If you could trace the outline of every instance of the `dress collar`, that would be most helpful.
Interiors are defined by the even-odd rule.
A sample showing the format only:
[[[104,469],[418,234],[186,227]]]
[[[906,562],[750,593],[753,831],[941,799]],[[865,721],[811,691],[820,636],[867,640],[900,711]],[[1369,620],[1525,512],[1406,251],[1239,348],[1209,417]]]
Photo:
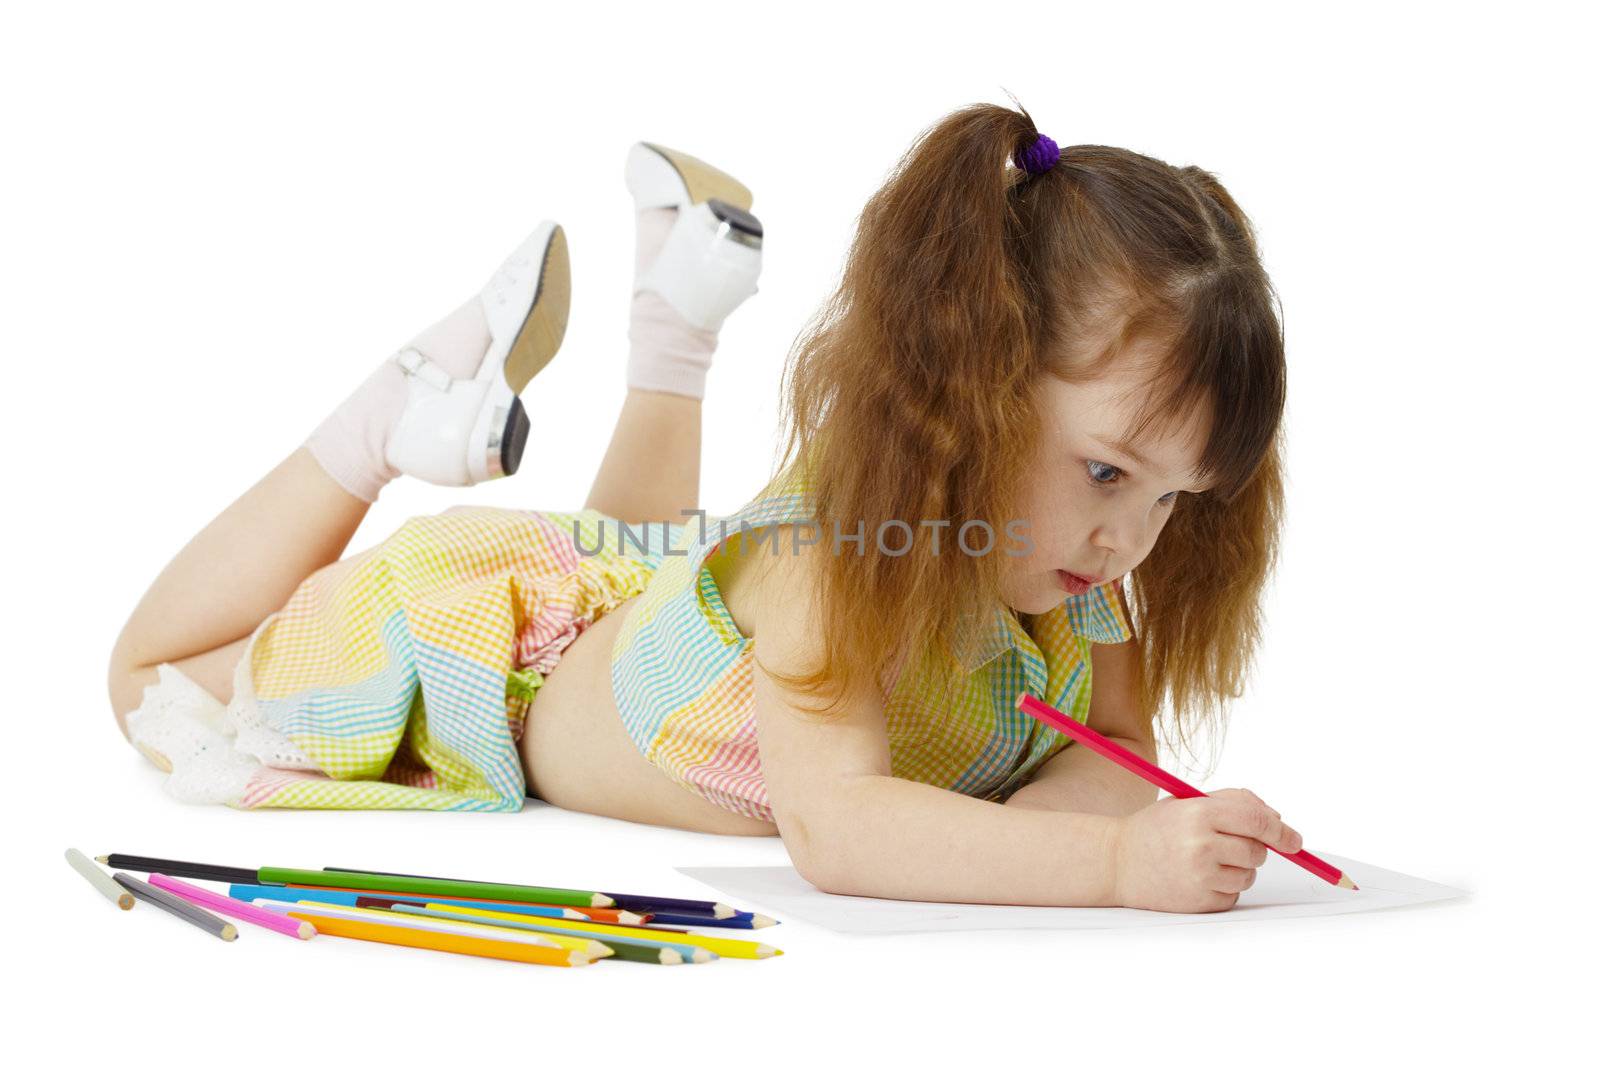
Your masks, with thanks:
[[[1009,650],[1040,655],[1039,647],[1013,611],[1001,606],[980,620],[970,618],[962,625],[958,625],[950,647],[955,662],[968,674],[975,672]],[[1097,643],[1119,643],[1133,636],[1125,622],[1114,586],[1094,586],[1084,594],[1066,597],[1059,605],[1040,617],[1034,632],[1046,632],[1046,620],[1059,617],[1073,633]]]

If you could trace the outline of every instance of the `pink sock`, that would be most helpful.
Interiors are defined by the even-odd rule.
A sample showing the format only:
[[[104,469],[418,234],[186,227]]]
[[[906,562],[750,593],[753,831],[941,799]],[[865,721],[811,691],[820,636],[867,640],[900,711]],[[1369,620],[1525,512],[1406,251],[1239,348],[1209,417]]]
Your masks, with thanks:
[[[390,356],[375,370],[313,431],[304,444],[322,467],[344,490],[369,503],[375,501],[381,488],[400,473],[383,459],[389,431],[405,407],[407,388],[405,374]],[[453,378],[472,378],[492,339],[477,295],[418,335],[409,345],[448,371]]]
[[[717,343],[718,333],[691,326],[662,296],[652,291],[636,293],[632,298],[628,336],[630,344],[626,378],[629,388],[676,394],[704,399],[705,381]],[[635,277],[643,272],[663,246],[678,214],[675,208],[651,208],[637,212],[636,262]]]

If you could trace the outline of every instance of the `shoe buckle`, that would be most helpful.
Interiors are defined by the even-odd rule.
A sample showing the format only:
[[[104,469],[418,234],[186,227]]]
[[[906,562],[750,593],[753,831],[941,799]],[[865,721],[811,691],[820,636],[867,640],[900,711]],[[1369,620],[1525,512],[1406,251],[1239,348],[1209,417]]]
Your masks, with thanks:
[[[447,371],[414,348],[404,348],[394,357],[404,374],[421,378],[426,383],[441,391],[448,391],[453,380]]]

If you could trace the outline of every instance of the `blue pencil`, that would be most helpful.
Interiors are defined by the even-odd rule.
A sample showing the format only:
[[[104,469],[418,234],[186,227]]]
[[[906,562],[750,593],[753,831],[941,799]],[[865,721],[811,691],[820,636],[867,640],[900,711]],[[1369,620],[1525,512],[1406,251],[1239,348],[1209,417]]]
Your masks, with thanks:
[[[306,900],[360,907],[359,901],[381,900],[385,902],[408,903],[435,902],[542,917],[589,921],[589,916],[576,910],[562,907],[505,902],[469,901],[454,897],[431,897],[419,895],[384,894],[368,891],[349,891],[329,889],[314,889],[248,884],[232,884],[229,889],[229,896],[246,901],[263,898],[295,902]]]

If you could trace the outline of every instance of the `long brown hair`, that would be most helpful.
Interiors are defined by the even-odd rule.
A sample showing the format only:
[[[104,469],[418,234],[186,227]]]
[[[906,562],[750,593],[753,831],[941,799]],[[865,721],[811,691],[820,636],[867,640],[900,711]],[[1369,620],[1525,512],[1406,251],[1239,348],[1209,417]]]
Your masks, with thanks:
[[[899,635],[918,634],[949,642],[962,618],[983,617],[999,603],[1001,553],[931,552],[922,519],[948,519],[950,532],[975,519],[998,529],[1017,502],[1037,440],[1036,387],[1045,373],[1078,382],[1096,377],[1136,340],[1157,340],[1161,354],[1133,437],[1164,430],[1209,402],[1213,426],[1198,469],[1215,488],[1181,496],[1156,545],[1130,575],[1133,622],[1142,650],[1137,699],[1153,723],[1166,703],[1180,737],[1196,719],[1221,719],[1223,698],[1239,696],[1260,636],[1260,595],[1276,560],[1283,505],[1281,418],[1287,390],[1283,335],[1248,218],[1212,174],[1114,147],[1072,144],[1044,174],[1029,175],[1010,162],[1040,135],[1027,111],[980,103],[949,114],[916,140],[862,211],[837,289],[798,336],[785,369],[783,465],[803,461],[822,530],[872,531],[891,518],[917,523],[912,552],[825,552],[817,596],[825,626],[822,664],[812,673],[778,679],[795,690],[844,692],[853,680],[875,675],[905,650]]]

